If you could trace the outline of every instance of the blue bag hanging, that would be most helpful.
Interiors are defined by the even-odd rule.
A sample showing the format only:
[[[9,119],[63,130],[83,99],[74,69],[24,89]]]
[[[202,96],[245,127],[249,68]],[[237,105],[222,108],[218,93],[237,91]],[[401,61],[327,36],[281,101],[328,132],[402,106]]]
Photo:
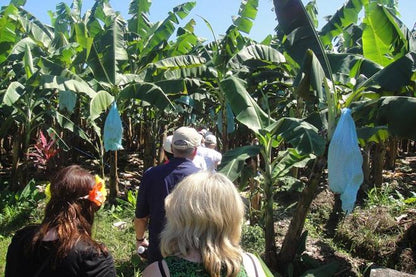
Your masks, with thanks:
[[[352,118],[350,109],[344,108],[341,112],[341,116],[339,120],[328,149],[328,180],[330,189],[334,192],[341,194],[340,196],[342,203],[342,209],[348,214],[353,210],[356,199],[357,192],[363,181],[363,173],[362,168],[363,160],[361,152],[359,147],[355,124]]]
[[[123,149],[121,143],[123,130],[122,123],[119,112],[118,112],[116,103],[114,101],[111,106],[104,125],[104,147],[106,151],[110,150],[115,151]]]

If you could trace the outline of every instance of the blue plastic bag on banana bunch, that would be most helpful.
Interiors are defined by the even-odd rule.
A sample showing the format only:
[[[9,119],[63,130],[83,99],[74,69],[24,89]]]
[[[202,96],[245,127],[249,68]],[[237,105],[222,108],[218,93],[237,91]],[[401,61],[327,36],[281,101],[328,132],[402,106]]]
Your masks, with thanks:
[[[110,150],[114,151],[123,149],[121,143],[123,130],[122,123],[119,112],[118,112],[116,103],[114,101],[111,106],[104,125],[104,138],[103,136],[105,150],[108,151]]]
[[[350,109],[345,108],[341,111],[341,115],[329,146],[328,155],[328,176],[329,186],[332,191],[339,194],[342,202],[342,209],[348,214],[353,210],[358,190],[363,181],[363,173],[362,168],[363,160],[361,152],[359,147],[355,124],[352,118]]]

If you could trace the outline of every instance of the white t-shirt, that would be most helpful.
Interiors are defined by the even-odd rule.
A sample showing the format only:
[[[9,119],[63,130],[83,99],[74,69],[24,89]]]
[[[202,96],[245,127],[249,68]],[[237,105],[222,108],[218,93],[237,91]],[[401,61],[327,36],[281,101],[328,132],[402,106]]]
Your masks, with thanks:
[[[212,171],[212,172],[216,170],[217,166],[221,162],[222,158],[222,154],[219,152],[213,149],[208,148],[201,146],[197,147],[197,151],[196,155],[193,160],[195,165],[203,170]],[[203,164],[202,160],[204,161],[205,165]]]

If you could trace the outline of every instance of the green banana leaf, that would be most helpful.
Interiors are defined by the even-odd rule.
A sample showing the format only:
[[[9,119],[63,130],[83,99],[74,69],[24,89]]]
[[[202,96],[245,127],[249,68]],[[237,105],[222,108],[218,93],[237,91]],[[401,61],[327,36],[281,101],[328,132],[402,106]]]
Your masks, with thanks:
[[[264,61],[268,63],[272,63],[276,64],[285,63],[286,61],[285,56],[277,50],[269,46],[258,44],[253,44],[255,45],[250,45],[244,48],[238,52],[235,56],[230,59],[227,65],[228,68],[235,69],[242,68],[240,67],[250,60],[255,60]]]
[[[159,45],[163,42],[168,40],[175,31],[175,25],[179,23],[177,16],[181,19],[185,18],[195,6],[197,2],[187,2],[177,6],[173,8],[172,12],[170,12],[167,18],[162,22],[153,26],[149,31],[151,35],[148,38],[143,47],[142,51],[141,56],[146,56],[152,51]]]
[[[412,81],[412,77],[416,70],[416,52],[411,52],[396,60],[372,76],[373,77],[359,87],[363,88],[368,87],[374,85],[380,86],[381,89],[394,92],[399,91],[403,87],[410,84]]]
[[[364,75],[366,80],[384,68],[378,64],[371,61],[365,58],[361,55],[345,53],[335,54],[336,53],[331,53],[327,55],[332,68],[335,82],[345,85],[351,82],[351,78],[358,79]]]
[[[306,54],[302,65],[296,78],[294,82],[295,93],[307,101],[315,103],[324,103],[326,98],[325,93],[323,87],[323,83],[325,80],[325,74],[323,69],[319,61],[312,51],[308,50]],[[312,87],[313,91],[310,91]]]
[[[66,91],[68,90],[79,93],[84,93],[90,97],[91,98],[95,97],[96,92],[84,81],[80,80],[70,79],[65,77],[49,75],[43,75],[42,74],[40,83],[47,89],[56,89],[60,91]]]
[[[394,96],[387,97],[382,97],[376,100],[366,101],[353,103],[351,106],[352,110],[352,114],[358,126],[387,126],[389,134],[401,138],[416,139],[416,128],[412,127],[410,123],[416,122],[416,100],[414,97]]]
[[[34,41],[45,48],[49,47],[54,37],[53,29],[44,24],[31,14],[22,8],[18,7],[19,11],[18,20],[24,33],[28,34]]]
[[[218,168],[218,172],[225,174],[228,178],[232,181],[236,180],[240,175],[244,167],[245,160],[251,157],[257,156],[260,152],[261,146],[255,145],[251,145],[249,146],[245,146],[237,148],[230,150],[223,154],[221,163]]]
[[[167,96],[162,89],[154,84],[150,83],[136,83],[127,86],[121,90],[117,98],[117,102],[124,102],[133,99],[138,99],[146,102],[156,107],[161,110],[169,108],[175,108]],[[120,109],[121,111],[121,104]]]
[[[9,106],[13,106],[13,105],[20,97],[24,92],[25,88],[22,84],[16,81],[15,82],[11,82],[9,86],[7,88],[4,94],[2,103]]]
[[[272,180],[277,180],[284,177],[289,173],[292,168],[304,168],[310,160],[315,158],[315,156],[310,154],[301,154],[297,152],[294,148],[290,148],[284,151],[280,151],[275,160],[273,166],[272,176]]]
[[[239,17],[233,18],[233,23],[238,29],[238,30],[243,32],[247,34],[249,34],[251,29],[253,25],[253,22],[256,18],[258,10],[258,0],[248,0],[244,1],[241,1],[240,8],[238,13]]]
[[[102,112],[106,110],[111,104],[114,100],[114,96],[113,96],[109,93],[105,91],[99,91],[92,99],[90,103],[90,120],[94,120],[100,116]]]
[[[373,142],[378,143],[386,141],[388,139],[389,135],[387,126],[378,126],[376,127],[367,127],[357,128],[357,134],[360,145],[363,147],[370,142]]]
[[[120,16],[116,16],[103,34],[95,37],[91,51],[87,61],[93,72],[95,78],[99,81],[106,82],[113,85],[117,85],[119,83],[118,74],[120,71],[119,62],[128,60],[124,37],[124,21]]]
[[[129,14],[133,16],[128,20],[128,28],[130,32],[135,32],[141,37],[146,37],[148,31],[150,27],[150,23],[148,18],[148,14],[151,6],[151,0],[131,0],[129,7]]]
[[[367,4],[369,0],[348,0],[341,8],[337,10],[337,11],[321,29],[320,33],[320,37],[324,44],[325,45],[330,45],[333,38],[337,36],[343,32],[345,28],[352,24],[357,23],[359,14],[363,8],[363,6]]]
[[[269,125],[275,121],[267,115],[260,107],[257,103],[249,94],[246,89],[244,85],[244,81],[240,79],[234,77],[230,77],[225,79],[220,82],[220,88],[225,94],[227,101],[230,105],[232,110],[235,115],[237,120],[249,128],[249,129],[258,134],[261,129]]]
[[[263,130],[262,131],[269,134],[281,136],[285,141],[285,142],[290,143],[292,147],[296,149],[298,153],[303,154],[313,154],[319,156],[323,154],[325,150],[326,141],[323,137],[318,134],[318,129],[309,123],[301,119],[285,117],[280,119]]]
[[[369,59],[383,66],[386,66],[406,54],[409,50],[409,43],[406,35],[401,28],[403,24],[392,12],[392,11],[381,5],[376,2],[372,2],[366,6],[366,15],[363,20],[364,28],[362,38],[363,53],[365,58]]]
[[[202,65],[206,63],[206,59],[205,58],[194,55],[184,55],[180,56],[170,57],[160,60],[152,64],[155,68],[162,70],[172,70],[181,68],[186,67],[196,67]]]
[[[55,118],[57,122],[61,127],[70,131],[74,134],[85,140],[87,142],[93,146],[94,146],[93,142],[90,139],[86,133],[78,126],[67,117],[56,111]]]
[[[276,13],[279,24],[278,29],[282,31],[285,36],[284,43],[285,49],[289,54],[299,65],[303,62],[305,54],[308,49],[312,50],[318,58],[325,71],[327,78],[332,79],[332,72],[325,52],[319,37],[309,16],[300,0],[274,0],[274,4],[276,8]]]

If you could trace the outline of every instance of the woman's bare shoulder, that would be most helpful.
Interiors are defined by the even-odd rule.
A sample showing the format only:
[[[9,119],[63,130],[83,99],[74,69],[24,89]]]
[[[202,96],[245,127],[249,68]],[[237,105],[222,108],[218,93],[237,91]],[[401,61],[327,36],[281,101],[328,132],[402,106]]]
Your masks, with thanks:
[[[158,262],[153,262],[145,268],[146,269],[142,272],[142,276],[145,277],[162,277],[162,275],[159,268]],[[167,277],[170,277],[169,271],[167,265],[165,261],[163,259],[162,264],[164,269]]]

